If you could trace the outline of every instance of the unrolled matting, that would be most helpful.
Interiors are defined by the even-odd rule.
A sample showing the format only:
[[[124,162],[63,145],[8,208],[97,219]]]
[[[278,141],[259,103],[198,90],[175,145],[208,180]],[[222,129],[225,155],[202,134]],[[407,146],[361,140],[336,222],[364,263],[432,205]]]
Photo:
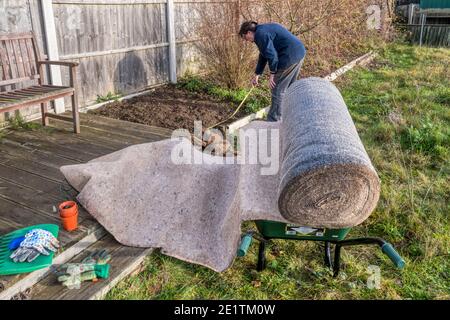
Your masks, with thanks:
[[[370,214],[376,205],[379,195],[380,186],[378,177],[365,151],[340,93],[330,82],[316,77],[295,82],[288,90],[282,112],[283,122],[254,121],[240,130],[240,139],[250,130],[279,129],[280,135],[279,148],[280,166],[274,175],[261,175],[261,170],[266,165],[245,163],[239,164],[217,164],[216,157],[203,154],[204,164],[176,164],[171,161],[172,149],[182,146],[199,157],[201,152],[192,146],[189,140],[176,141],[168,140],[132,146],[81,165],[63,166],[61,170],[70,184],[80,192],[78,200],[121,244],[133,246],[161,248],[163,253],[222,272],[233,263],[240,238],[242,220],[266,220],[295,223],[303,226],[334,228],[351,227],[363,222]],[[239,156],[249,158],[249,148],[244,148]]]

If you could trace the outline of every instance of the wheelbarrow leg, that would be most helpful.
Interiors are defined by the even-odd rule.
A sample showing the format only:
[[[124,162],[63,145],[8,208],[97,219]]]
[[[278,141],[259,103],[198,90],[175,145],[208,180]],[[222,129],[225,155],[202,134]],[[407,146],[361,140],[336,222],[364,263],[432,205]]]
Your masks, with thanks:
[[[327,268],[332,268],[331,253],[331,249],[330,242],[326,241],[324,242],[325,246],[325,249],[324,262]]]
[[[265,269],[266,265],[266,258],[265,254],[266,246],[266,241],[260,241],[259,245],[258,260],[257,267],[257,271],[262,271]]]
[[[333,277],[337,277],[339,273],[340,269],[340,260],[341,246],[340,244],[336,244],[335,249],[335,254],[333,266]]]

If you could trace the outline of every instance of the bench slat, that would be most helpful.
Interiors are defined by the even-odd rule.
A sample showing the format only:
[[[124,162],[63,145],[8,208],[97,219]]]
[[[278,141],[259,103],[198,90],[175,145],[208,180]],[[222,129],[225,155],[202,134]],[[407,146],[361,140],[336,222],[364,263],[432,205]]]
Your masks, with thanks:
[[[21,82],[23,82],[29,80],[36,80],[40,78],[40,76],[38,75],[34,75],[32,76],[20,78],[12,79],[1,81],[0,82],[0,86],[5,86],[15,84]]]
[[[31,69],[31,73],[34,74],[38,74],[38,70],[36,64],[36,58],[34,55],[34,53],[32,39],[27,39],[26,42],[27,52],[30,60]],[[34,63],[31,63],[32,62]]]
[[[15,90],[8,92],[4,92],[0,93],[0,97],[5,97],[17,95],[21,95],[21,94],[29,96],[31,95],[48,94],[53,92],[57,92],[63,90],[63,91],[67,91],[68,89],[72,90],[74,89],[70,87],[52,86],[34,86],[32,87]]]
[[[61,93],[57,93],[34,99],[25,100],[23,99],[17,100],[10,103],[5,103],[7,104],[1,103],[0,106],[0,112],[9,112],[20,109],[26,107],[35,105],[53,100],[67,96],[73,95],[73,91],[65,91],[67,92],[62,91]]]
[[[6,97],[0,97],[0,101],[8,101],[6,102],[12,101],[16,101],[17,99],[10,98]]]
[[[5,47],[5,65],[7,65],[9,69],[9,72],[6,77],[5,80],[17,78],[14,73],[12,65],[12,62],[10,58],[10,53],[12,49],[10,47],[10,43],[9,41],[5,41],[4,43]]]
[[[0,59],[2,62],[3,76],[2,80],[3,78],[5,80],[9,78],[9,74],[10,72],[9,67],[10,67],[8,63],[7,62],[6,48],[4,43],[0,42]]]
[[[25,39],[21,39],[19,40],[18,40],[21,51],[21,55],[26,76],[27,75],[31,75],[31,66],[30,68],[31,63],[29,59],[29,58],[26,46],[26,41]]]
[[[72,94],[74,90],[70,87],[55,87],[53,88],[48,87],[44,88],[35,88],[30,90],[29,88],[16,90],[10,92],[0,93],[0,99],[8,101],[4,103],[0,103],[0,112],[6,112],[2,109],[6,106],[11,107],[13,103],[18,105],[32,101],[39,100],[40,103],[42,99],[50,100],[54,100],[53,96],[58,97],[62,94],[63,96]]]
[[[25,92],[19,91],[15,91],[11,92],[3,93],[0,95],[2,97],[6,97],[23,98],[27,98],[39,96],[41,94],[45,94],[44,92],[40,93],[36,92],[36,93]]]
[[[28,33],[17,33],[4,35],[0,35],[0,41],[10,40],[19,39],[31,39],[33,38],[33,34],[30,32],[26,32]]]
[[[44,92],[44,93],[46,92],[50,92],[55,91],[50,88],[38,87],[31,87],[29,88],[24,88],[24,90],[27,90],[31,92],[41,93]]]
[[[26,76],[21,57],[19,53],[20,53],[20,48],[18,44],[18,41],[20,40],[11,40],[15,58],[16,65],[19,77],[23,77],[22,78]]]

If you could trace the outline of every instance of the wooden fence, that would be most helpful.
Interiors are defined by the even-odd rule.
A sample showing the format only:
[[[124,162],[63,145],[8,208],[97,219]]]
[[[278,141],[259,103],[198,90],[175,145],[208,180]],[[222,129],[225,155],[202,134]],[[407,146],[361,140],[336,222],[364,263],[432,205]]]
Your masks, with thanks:
[[[53,60],[76,61],[80,63],[78,70],[78,92],[81,107],[93,104],[99,95],[105,95],[109,92],[120,93],[124,95],[139,91],[154,85],[176,81],[176,77],[188,72],[196,73],[203,69],[199,56],[196,52],[195,43],[199,39],[196,30],[201,18],[200,14],[202,10],[220,10],[220,6],[230,1],[222,0],[35,0],[0,0],[0,33],[33,31],[37,36],[41,50]],[[55,84],[68,82],[68,73],[62,68],[57,67],[48,71],[50,77]],[[38,108],[34,107],[22,113],[26,116],[33,116],[38,112]],[[64,112],[64,106],[56,105],[57,112]]]
[[[425,25],[423,32],[423,45],[437,47],[450,47],[450,25]],[[421,24],[414,24],[412,25],[408,25],[407,27],[410,33],[411,40],[415,45],[420,43]]]

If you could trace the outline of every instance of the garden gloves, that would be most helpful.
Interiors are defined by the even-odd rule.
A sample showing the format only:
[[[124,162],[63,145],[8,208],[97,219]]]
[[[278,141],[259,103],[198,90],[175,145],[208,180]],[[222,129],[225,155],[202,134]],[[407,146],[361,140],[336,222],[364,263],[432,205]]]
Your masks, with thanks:
[[[112,258],[105,249],[100,251],[94,251],[80,263],[70,263],[61,265],[59,274],[58,281],[69,289],[79,289],[82,282],[85,281],[97,281],[98,278],[109,278],[109,270],[110,266],[106,263]]]
[[[59,241],[48,231],[41,229],[34,229],[27,233],[24,237],[13,240],[13,242],[16,246],[15,251],[11,254],[10,258],[15,262],[31,262],[35,260],[40,254],[48,255],[52,252],[56,252],[59,247]]]

